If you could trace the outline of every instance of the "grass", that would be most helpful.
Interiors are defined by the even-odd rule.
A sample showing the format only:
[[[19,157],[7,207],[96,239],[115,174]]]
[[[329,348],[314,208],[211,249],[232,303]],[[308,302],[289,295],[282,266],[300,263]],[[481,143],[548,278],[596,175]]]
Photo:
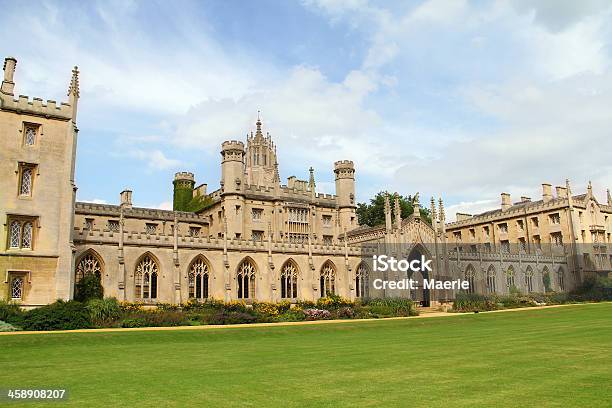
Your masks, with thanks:
[[[612,405],[612,393],[609,386],[612,380],[612,302],[546,309],[422,319],[256,328],[233,328],[213,330],[47,334],[0,336],[0,388],[60,387],[69,389],[69,400],[64,405],[77,407],[120,406],[184,407],[188,406],[287,407],[365,406],[512,407],[603,407]],[[29,403],[23,406],[33,407],[41,404]]]

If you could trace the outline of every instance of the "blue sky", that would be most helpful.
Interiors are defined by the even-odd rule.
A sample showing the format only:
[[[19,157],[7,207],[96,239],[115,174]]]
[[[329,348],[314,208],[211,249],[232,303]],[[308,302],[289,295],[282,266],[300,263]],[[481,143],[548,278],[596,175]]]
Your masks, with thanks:
[[[539,198],[541,182],[560,184],[571,178],[575,192],[582,190],[590,178],[601,201],[612,181],[609,153],[612,149],[612,73],[610,68],[612,33],[612,6],[606,1],[509,0],[487,1],[437,0],[402,2],[354,0],[275,1],[82,2],[0,1],[3,10],[0,53],[17,57],[16,93],[63,101],[73,64],[81,70],[80,128],[77,165],[78,200],[116,203],[121,189],[132,188],[136,206],[170,207],[173,172],[189,170],[212,190],[219,187],[221,141],[243,138],[254,126],[258,109],[279,150],[281,179],[294,175],[306,179],[310,165],[314,166],[319,190],[333,194],[333,160],[350,159],[356,161],[358,199],[362,202],[381,189],[444,198],[451,217],[455,211],[478,212],[498,205],[500,191]]]

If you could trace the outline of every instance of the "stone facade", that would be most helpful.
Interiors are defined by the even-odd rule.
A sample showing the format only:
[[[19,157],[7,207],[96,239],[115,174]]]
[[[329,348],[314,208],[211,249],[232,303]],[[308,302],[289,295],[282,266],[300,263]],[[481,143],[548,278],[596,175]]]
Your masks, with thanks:
[[[351,299],[367,296],[410,296],[427,304],[454,298],[453,290],[400,292],[376,290],[371,286],[371,255],[385,253],[404,259],[424,255],[433,260],[432,278],[444,280],[467,278],[476,292],[544,291],[545,276],[552,277],[550,290],[569,290],[589,273],[604,273],[610,269],[609,257],[577,246],[543,249],[549,242],[597,244],[610,241],[610,197],[607,206],[596,202],[590,187],[585,195],[571,196],[568,186],[536,203],[524,199],[513,205],[505,195],[501,209],[476,216],[459,215],[456,222],[446,223],[442,201],[431,207],[433,226],[419,216],[417,200],[415,215],[402,220],[398,201],[387,198],[385,226],[359,227],[355,210],[355,165],[348,159],[335,162],[336,195],[317,193],[314,170],[310,168],[308,181],[291,177],[281,184],[276,149],[271,136],[263,133],[261,120],[257,119],[255,132],[247,136],[246,144],[236,139],[222,143],[220,154],[221,187],[209,193],[205,183],[196,187],[196,175],[181,171],[174,176],[174,211],[132,207],[132,191],[122,191],[118,206],[75,202],[74,170],[77,129],[78,69],[74,69],[66,103],[13,97],[15,60],[7,57],[0,97],[0,141],[2,154],[0,196],[3,237],[0,258],[3,297],[13,298],[30,307],[72,297],[75,283],[87,273],[99,276],[107,295],[123,300],[150,303],[181,303],[191,298],[252,301],[315,300],[330,291]],[[196,199],[200,202],[196,210],[184,211]],[[535,217],[540,221],[537,228],[528,225]]]

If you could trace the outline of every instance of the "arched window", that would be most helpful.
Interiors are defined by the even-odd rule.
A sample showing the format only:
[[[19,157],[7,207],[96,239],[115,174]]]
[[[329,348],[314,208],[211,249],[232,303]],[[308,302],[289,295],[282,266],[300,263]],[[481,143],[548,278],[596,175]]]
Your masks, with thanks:
[[[469,286],[467,290],[467,293],[475,293],[475,272],[474,268],[471,264],[467,266],[465,273],[465,279],[469,284]]]
[[[496,289],[496,281],[495,283],[496,274],[495,270],[493,266],[490,266],[490,267],[487,272],[487,280],[486,278],[487,286],[487,292],[490,293],[495,293]]]
[[[11,299],[14,300],[21,300],[23,297],[23,292],[24,280],[22,276],[17,276],[12,278],[11,285]]]
[[[323,297],[327,296],[328,293],[335,294],[335,269],[330,261],[327,261],[321,269],[320,276],[320,296]]]
[[[139,299],[148,300],[152,300],[157,298],[157,284],[159,269],[155,260],[149,255],[144,255],[137,265],[135,273],[135,297]]]
[[[294,262],[290,260],[291,261],[286,262],[282,269],[281,274],[281,298],[288,299],[293,299],[297,298],[297,291],[298,271],[297,267]]]
[[[26,248],[31,249],[32,247],[32,223],[28,221],[23,224],[22,239],[22,248]]]
[[[31,195],[32,187],[32,169],[28,167],[24,167],[21,174],[20,193],[20,195],[24,195],[27,196]]]
[[[525,275],[525,286],[528,292],[528,293],[533,292],[533,271],[531,267],[527,267]]]
[[[197,257],[192,263],[189,272],[189,297],[197,299],[207,299],[209,296],[209,269],[208,265],[202,257]]]
[[[236,278],[237,282],[237,286],[238,296],[239,299],[249,299],[255,297],[255,275],[256,269],[253,263],[249,260],[245,259],[240,265],[238,269]]]
[[[356,291],[355,295],[359,298],[365,298],[369,297],[369,271],[366,265],[362,261],[359,265],[356,271],[355,285]]]
[[[507,288],[509,291],[515,288],[515,281],[514,270],[512,266],[510,266],[506,272],[506,280]]]
[[[549,292],[552,291],[551,281],[551,277],[548,268],[545,266],[542,271],[542,281],[544,288],[545,292]]]
[[[76,267],[75,272],[75,283],[77,283],[85,276],[90,275],[94,275],[100,279],[102,275],[102,268],[100,259],[91,252],[87,252],[86,255],[81,258]]]
[[[20,222],[16,221],[12,221],[10,225],[10,248],[18,248],[20,247],[21,239],[21,226]]]
[[[564,272],[563,268],[559,268],[557,275],[559,288],[561,291],[565,291],[564,278]]]

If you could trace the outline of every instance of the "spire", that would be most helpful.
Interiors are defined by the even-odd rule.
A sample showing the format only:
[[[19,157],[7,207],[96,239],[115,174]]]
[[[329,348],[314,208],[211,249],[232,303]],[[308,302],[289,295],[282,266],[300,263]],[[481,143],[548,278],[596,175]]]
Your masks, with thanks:
[[[612,197],[610,191],[610,189],[607,189],[607,204],[608,206],[612,206]]]
[[[310,176],[309,179],[309,187],[312,192],[316,191],[315,190],[316,185],[314,175],[314,168],[311,166],[309,169]]]
[[[444,223],[445,219],[444,207],[442,198],[439,198],[439,219],[442,224]]]
[[[278,184],[279,182],[280,184],[280,178],[279,171],[278,160],[275,160],[275,165],[274,163],[275,169],[274,182]]]
[[[400,205],[399,196],[396,192],[395,194],[394,201],[394,206],[395,224],[395,228],[399,229],[400,227],[401,229],[401,209]]]
[[[77,100],[80,96],[79,83],[79,71],[77,66],[74,66],[73,70],[72,71],[72,76],[70,84],[68,91],[68,95],[69,97],[73,96],[77,98]]]
[[[77,66],[74,66],[72,72],[72,76],[68,91],[69,102],[72,108],[72,119],[73,123],[76,123],[77,112],[78,100],[80,96],[79,81],[79,71]]]
[[[256,125],[256,135],[255,133],[256,138],[259,137],[263,138],[263,134],[261,129],[262,123],[260,117],[260,111],[258,110],[257,120]]]
[[[432,224],[433,227],[436,228],[437,216],[435,201],[434,197],[432,195],[430,202],[430,208]]]

